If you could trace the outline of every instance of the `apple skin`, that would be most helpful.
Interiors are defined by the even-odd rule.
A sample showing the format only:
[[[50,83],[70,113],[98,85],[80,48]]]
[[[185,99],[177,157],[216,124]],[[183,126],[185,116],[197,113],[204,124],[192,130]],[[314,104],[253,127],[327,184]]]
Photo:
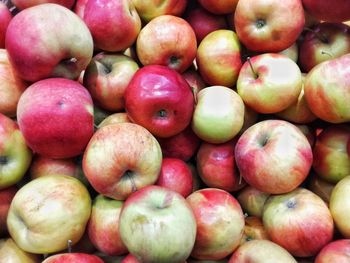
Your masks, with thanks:
[[[346,238],[350,238],[350,228],[348,222],[349,222],[350,206],[349,197],[350,199],[350,176],[346,176],[336,184],[332,191],[329,203],[329,207],[336,226],[342,236]]]
[[[194,31],[196,35],[197,43],[200,43],[205,36],[214,31],[221,29],[227,29],[228,27],[225,17],[226,16],[216,15],[212,13],[211,13],[205,9],[200,6],[196,6],[194,9],[190,10],[186,16],[186,21],[190,24]]]
[[[69,9],[72,8],[75,2],[75,0],[11,0],[11,1],[17,8],[21,10],[34,6],[41,4],[48,3],[53,3],[64,6],[65,7]]]
[[[90,31],[94,40],[95,48],[112,52],[123,51],[132,45],[135,41],[141,29],[141,20],[132,1],[126,0],[90,0],[85,3],[83,19]]]
[[[190,86],[192,89],[195,99],[196,100],[197,95],[200,90],[205,88],[207,85],[202,78],[198,72],[195,67],[190,67],[190,68],[181,74]]]
[[[302,39],[300,44],[299,55],[299,64],[304,72],[309,72],[313,67],[322,62],[330,59],[339,57],[346,54],[350,52],[350,28],[348,25],[341,23],[332,23],[322,22],[314,26],[311,31],[307,32]]]
[[[132,193],[148,185],[154,184],[157,181],[161,167],[162,155],[160,145],[153,135],[146,129],[139,125],[131,123],[119,123],[105,126],[97,130],[94,134],[85,150],[83,158],[83,170],[85,175],[92,186],[97,192],[111,198],[118,200],[124,200]]]
[[[336,125],[334,124],[327,127],[317,136],[315,145],[313,148],[314,161],[313,162],[313,168],[317,175],[321,178],[331,183],[336,183],[346,176],[350,174],[350,157],[347,152],[347,145],[350,138],[350,126],[343,124]]]
[[[84,17],[84,15],[86,4],[89,0],[76,0],[76,2],[74,6],[74,11],[82,20]]]
[[[142,65],[162,65],[167,66],[181,73],[183,72],[191,66],[196,55],[197,47],[196,35],[189,23],[182,18],[171,15],[162,15],[152,20],[141,29],[136,42],[136,49],[137,55]]]
[[[199,175],[202,180],[208,187],[217,188],[230,192],[234,192],[239,190],[245,186],[244,180],[240,177],[239,172],[236,166],[235,161],[235,156],[234,151],[235,145],[235,141],[229,141],[222,144],[212,144],[204,142],[201,144],[197,152],[196,159],[196,165]]]
[[[49,257],[45,259],[42,263],[70,263],[74,262],[75,263],[104,263],[104,261],[100,258],[95,255],[93,255],[82,253],[65,253],[61,254],[57,254]]]
[[[237,91],[246,105],[259,113],[276,113],[286,109],[296,101],[302,90],[302,74],[297,64],[285,55],[273,53],[267,53],[255,56],[250,59],[251,67],[248,60],[245,62],[240,70],[237,82]]]
[[[18,187],[14,185],[7,188],[0,190],[0,237],[4,237],[8,235],[7,227],[6,222],[9,208],[13,198],[17,192],[18,188]]]
[[[147,23],[149,22],[156,17],[163,15],[168,15],[181,16],[185,10],[187,5],[187,0],[167,0],[163,1],[160,5],[158,0],[133,0],[133,3],[138,13],[144,22]]]
[[[12,18],[12,15],[6,4],[4,2],[0,2],[0,47],[1,49],[5,48],[5,37],[7,28]]]
[[[217,260],[222,259],[228,256],[239,246],[244,230],[244,216],[240,205],[236,199],[226,191],[215,188],[205,188],[192,193],[186,199],[193,211],[197,222],[197,232],[195,245],[191,253],[191,257],[204,260]]]
[[[36,82],[27,88],[20,98],[17,109],[17,118],[19,127],[29,147],[35,152],[44,156],[52,158],[68,158],[76,156],[83,152],[94,131],[93,102],[89,93],[82,85],[75,81],[61,78],[50,78]]]
[[[226,142],[234,138],[239,132],[243,126],[244,118],[244,104],[240,96],[233,90],[224,86],[211,86],[201,90],[197,96],[197,103],[194,111],[191,125],[192,129],[197,136],[204,141],[217,144]]]
[[[8,52],[11,62],[21,78],[30,82],[35,82],[42,79],[50,77],[62,77],[70,79],[77,79],[82,71],[89,63],[92,57],[93,51],[93,40],[90,31],[83,21],[74,13],[70,10],[60,5],[47,3],[31,7],[24,10],[19,13],[11,20],[6,33],[5,46]],[[46,21],[44,26],[41,25],[43,20]]]
[[[205,82],[211,85],[219,85],[229,87],[233,87],[236,83],[242,65],[241,58],[241,48],[239,40],[235,32],[231,30],[221,29],[222,30],[217,30],[210,33],[201,41],[198,47],[196,59],[199,72]]]
[[[302,31],[305,22],[304,11],[301,0],[295,0],[284,2],[276,0],[261,0],[257,1],[253,0],[246,0],[244,1],[239,1],[234,14],[234,23],[237,34],[242,44],[252,51],[265,52],[279,52],[291,46],[297,39]]]
[[[6,49],[0,49],[0,113],[4,114],[9,117],[16,117],[16,112],[18,101],[23,92],[27,88],[28,84],[23,81],[18,75],[14,68],[10,63]]]
[[[241,246],[245,243],[254,240],[269,240],[269,239],[268,235],[263,225],[261,218],[253,216],[248,216],[246,217],[245,218],[245,222],[244,233],[241,240],[240,245]]]
[[[340,240],[335,240],[325,245],[315,258],[315,263],[329,263],[334,262],[341,263],[345,263],[349,262],[350,258],[350,239],[338,239]]]
[[[125,109],[131,121],[144,127],[150,131],[155,136],[163,138],[174,136],[182,131],[190,124],[194,107],[194,97],[190,87],[184,78],[174,70],[165,66],[157,65],[149,65],[141,68],[135,73],[124,93],[125,103]]]
[[[291,46],[279,52],[279,53],[288,57],[293,60],[293,61],[297,63],[298,61],[298,51],[299,53],[298,43],[296,42],[294,42]]]
[[[69,176],[61,175],[52,175],[38,178],[27,183],[18,190],[11,203],[7,219],[7,225],[9,233],[19,247],[28,252],[39,254],[45,254],[57,252],[67,248],[67,241],[71,240],[73,245],[79,241],[84,234],[85,228],[91,213],[91,200],[89,192],[83,184],[77,179]]]
[[[342,123],[350,121],[350,105],[346,102],[350,100],[350,79],[347,73],[350,69],[350,54],[347,54],[340,57],[323,62],[317,65],[307,74],[304,85],[304,95],[311,111],[320,119],[332,123]],[[330,85],[333,88],[329,89]]]
[[[126,112],[117,112],[119,113],[114,113],[108,116],[99,123],[98,128],[102,128],[103,127],[111,124],[122,123],[126,122],[130,123],[131,121],[128,116]]]
[[[279,195],[273,195],[268,198],[264,205],[263,218],[263,224],[271,240],[288,250],[293,256],[304,257],[314,256],[320,251],[323,246],[327,244],[333,239],[334,227],[333,219],[331,213],[326,204],[321,198],[312,192],[304,188],[298,188],[288,193]]]
[[[84,86],[88,89],[94,101],[94,103],[106,110],[114,112],[122,111],[124,108],[124,92],[132,77],[139,68],[138,64],[131,58],[127,56],[118,54],[106,53],[102,52],[93,57],[85,71],[83,82]]]
[[[41,256],[39,255],[26,252],[17,246],[15,242],[10,238],[6,238],[8,239],[0,239],[0,257],[2,261],[2,262],[19,263],[38,263],[42,262]]]
[[[214,14],[229,14],[234,12],[235,11],[238,0],[225,0],[221,1],[209,0],[198,0],[199,4],[210,12]]]
[[[31,163],[32,157],[32,152],[27,145],[23,136],[22,132],[20,131],[16,122],[4,115],[0,113],[0,189],[4,189],[17,183],[22,179],[29,168]]]
[[[138,261],[136,257],[129,253],[121,262],[122,263],[140,263],[140,262],[139,259]]]
[[[248,185],[240,191],[237,195],[237,199],[239,202],[244,212],[245,212],[250,216],[259,217],[257,218],[262,218],[263,207],[264,207],[265,202],[270,195],[270,194],[260,191],[251,186]]]
[[[330,200],[331,193],[335,186],[335,184],[328,182],[321,178],[317,175],[315,173],[311,173],[309,176],[307,187],[310,190],[316,194],[320,197],[328,204]]]
[[[275,243],[268,240],[253,240],[248,242],[247,242],[242,245],[233,253],[228,262],[229,263],[247,263],[245,262],[254,263],[258,263],[262,262],[267,263],[281,262],[286,263],[298,263],[289,252],[282,247]]]
[[[111,199],[102,195],[98,195],[93,201],[91,215],[87,227],[89,237],[94,246],[100,251],[108,255],[113,256],[122,255],[128,252],[120,237],[119,228],[119,216],[124,202]]]
[[[333,1],[321,0],[302,0],[305,10],[311,15],[319,20],[331,22],[342,22],[350,19],[350,5],[349,1],[345,0],[337,0]]]
[[[196,234],[196,221],[190,205],[186,201],[186,199],[176,192],[161,186],[152,185],[141,189],[129,196],[122,208],[119,221],[119,229],[121,237],[128,250],[132,254],[141,262],[150,262],[169,263],[182,262],[188,258],[194,246]]]
[[[309,173],[313,160],[312,149],[305,135],[294,125],[286,121],[269,119],[271,120],[260,121],[249,128],[240,136],[235,147],[235,153],[236,163],[241,175],[248,184],[263,192],[274,194],[286,193],[293,190],[302,183]]]

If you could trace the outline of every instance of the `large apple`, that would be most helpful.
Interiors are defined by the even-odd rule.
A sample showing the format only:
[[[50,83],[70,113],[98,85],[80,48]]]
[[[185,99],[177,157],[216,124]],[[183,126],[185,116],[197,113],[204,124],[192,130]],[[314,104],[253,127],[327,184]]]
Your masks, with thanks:
[[[260,218],[262,217],[263,208],[266,201],[270,194],[260,191],[253,187],[248,185],[240,191],[237,195],[237,199],[239,202],[244,212],[245,212],[250,216],[254,216]]]
[[[123,51],[132,45],[135,41],[141,29],[141,20],[134,6],[133,1],[127,0],[90,0],[85,3],[83,19],[92,34],[94,42],[96,48],[108,51]]]
[[[23,136],[22,132],[20,131],[16,122],[4,115],[0,113],[0,189],[4,189],[17,183],[22,179],[29,167],[31,163],[32,157],[32,152],[28,147]]]
[[[346,263],[350,261],[350,239],[339,239],[331,242],[324,246],[320,252],[318,254],[315,259],[315,263],[330,263],[334,262],[341,263]]]
[[[107,110],[115,112],[124,110],[124,92],[131,79],[140,66],[131,58],[125,55],[117,54],[99,53],[92,59],[84,73],[83,82],[84,86],[88,89],[95,103],[99,106]]]
[[[142,126],[131,123],[119,123],[105,126],[97,130],[91,139],[84,153],[83,160],[83,169],[84,173],[91,184],[96,191],[108,197],[119,200],[124,200],[133,192],[148,185],[154,184],[157,181],[161,167],[162,155],[160,145],[152,134]]]
[[[263,224],[271,240],[285,248],[294,256],[303,257],[315,256],[320,251],[323,246],[327,244],[333,239],[334,227],[332,215],[325,202],[318,196],[312,192],[304,188],[298,188],[288,193],[277,195],[271,195],[265,203],[263,214]]]
[[[196,55],[197,45],[196,36],[192,28],[187,21],[179,17],[171,15],[162,15],[152,20],[141,29],[136,42],[136,49],[139,60],[144,65],[154,64],[167,66],[181,73],[183,72],[191,66]]]
[[[87,227],[89,237],[93,245],[100,251],[108,255],[122,255],[128,253],[127,249],[121,240],[118,225],[119,227],[119,217],[121,210],[122,206],[124,202],[115,200],[105,197],[102,195],[98,195],[94,200],[92,204],[92,209],[90,218]]]
[[[11,204],[12,200],[16,193],[18,189],[18,187],[14,185],[7,188],[0,190],[0,237],[4,237],[4,236],[8,235],[7,227],[6,222],[9,208]]]
[[[195,244],[191,254],[191,256],[197,259],[208,260],[217,260],[222,259],[228,256],[239,246],[244,230],[244,216],[239,203],[231,194],[223,190],[215,188],[205,188],[192,193],[186,199],[194,212],[197,224],[197,232]]]
[[[294,125],[286,121],[269,119],[271,120],[260,121],[249,128],[239,137],[235,149],[235,156],[237,165],[241,175],[248,184],[261,191],[274,194],[286,193],[293,190],[302,183],[309,173],[313,160],[312,149],[305,135]]]
[[[253,51],[266,52],[278,52],[290,47],[297,39],[302,31],[305,22],[304,11],[301,0],[280,1],[278,0],[243,0],[238,2],[234,15],[234,24],[239,39],[247,48]]]
[[[17,245],[12,238],[8,238],[4,239],[0,239],[0,256],[1,262],[12,263],[40,263],[42,262],[41,255],[39,255],[27,252],[23,250],[19,247]]]
[[[350,20],[350,2],[347,0],[335,0],[331,1],[325,0],[302,0],[305,10],[310,14],[320,20],[332,22],[340,22]]]
[[[61,253],[63,254],[59,254],[53,255],[45,259],[42,263],[73,263],[71,262],[78,263],[104,263],[104,261],[100,258],[95,255],[92,255],[84,253]]]
[[[124,204],[120,215],[119,224],[119,229],[122,240],[130,252],[141,262],[174,263],[179,263],[185,261],[189,256],[193,248],[196,236],[196,221],[191,208],[184,197],[172,190],[159,186],[152,185],[139,190],[130,195]]]
[[[304,86],[304,92],[307,103],[311,111],[318,117],[326,122],[335,123],[342,123],[350,121],[350,105],[347,103],[350,99],[350,78],[347,73],[350,69],[350,54],[347,54],[340,57],[323,62],[317,65],[307,74]]]
[[[22,95],[18,103],[17,112],[18,125],[29,147],[36,153],[52,158],[69,158],[81,154],[84,150],[93,133],[93,104],[91,96],[88,92],[82,85],[75,81],[61,78],[49,78],[35,83],[28,87]]]
[[[81,238],[84,233],[91,211],[91,200],[89,192],[83,184],[75,178],[63,175],[53,175],[38,178],[29,182],[19,189],[13,199],[8,213],[7,222],[8,230],[11,236],[19,247],[28,252],[39,254],[53,253],[66,249],[68,245],[67,241],[71,240],[73,244],[77,243]]]
[[[5,37],[7,29],[8,26],[12,18],[12,15],[6,4],[4,2],[0,2],[0,48],[4,48],[5,46]]]
[[[84,22],[74,13],[70,10],[60,5],[47,3],[35,6],[26,9],[17,14],[11,21],[8,27],[6,35],[5,45],[12,63],[21,78],[28,81],[33,82],[49,77],[62,77],[72,79],[77,79],[82,71],[86,68],[92,57],[93,51],[93,40],[90,31]],[[46,21],[44,27],[42,21]]]
[[[229,14],[234,12],[235,11],[238,0],[223,0],[219,1],[211,0],[198,0],[199,4],[210,12],[214,14]]]
[[[243,126],[244,116],[244,104],[241,98],[234,90],[224,86],[211,86],[201,90],[197,96],[197,103],[194,111],[191,125],[193,130],[198,137],[203,140],[210,143],[224,143],[234,138],[239,132]]]
[[[228,87],[233,87],[236,83],[240,69],[242,65],[240,52],[241,48],[239,41],[235,32],[231,30],[227,30],[221,29],[222,30],[217,30],[210,33],[200,42],[197,52],[196,60],[199,72],[201,75],[204,81],[210,85],[220,85]]]
[[[157,65],[149,65],[141,68],[137,71],[129,83],[124,93],[125,103],[125,109],[130,119],[135,123],[141,125],[149,130],[154,135],[158,137],[171,137],[181,132],[190,124],[194,107],[194,97],[191,88],[183,77],[174,70],[165,66]]]
[[[259,113],[276,113],[286,109],[297,101],[299,95],[302,89],[302,74],[297,64],[285,55],[273,53],[266,53],[253,57],[244,63],[239,73],[237,84],[237,92],[242,98],[245,104],[254,110]]]
[[[70,9],[71,8],[72,8],[75,2],[75,0],[11,0],[11,1],[17,8],[22,10],[36,5],[47,3],[53,3],[58,4]]]

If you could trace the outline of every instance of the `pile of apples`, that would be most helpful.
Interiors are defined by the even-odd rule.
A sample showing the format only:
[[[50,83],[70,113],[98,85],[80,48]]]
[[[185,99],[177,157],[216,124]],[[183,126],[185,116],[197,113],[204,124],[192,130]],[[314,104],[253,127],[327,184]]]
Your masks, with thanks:
[[[79,0],[14,0],[0,2],[0,263],[69,263],[134,262],[157,263],[226,262],[235,263],[350,262],[350,22],[350,0],[344,0]]]

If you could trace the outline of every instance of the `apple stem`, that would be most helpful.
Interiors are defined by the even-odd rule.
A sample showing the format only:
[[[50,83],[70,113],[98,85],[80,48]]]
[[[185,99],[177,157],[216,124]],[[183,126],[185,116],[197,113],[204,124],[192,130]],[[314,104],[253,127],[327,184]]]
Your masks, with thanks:
[[[68,253],[72,253],[72,240],[69,240],[67,241],[68,245]]]
[[[248,55],[247,60],[247,61],[252,71],[252,72],[257,80],[258,76],[259,77],[255,70],[254,70],[253,66],[251,62],[251,59]]]
[[[195,88],[193,87],[191,87],[192,92],[194,99],[195,104],[197,104],[197,97],[195,93]]]
[[[132,192],[136,192],[137,191],[137,187],[133,177],[130,171],[126,171],[125,174],[130,180],[132,188]]]
[[[326,51],[323,51],[322,49],[321,54],[324,55],[328,55],[332,60],[333,56],[330,52]]]
[[[306,27],[305,26],[304,30],[314,33],[317,38],[322,42],[324,43],[328,43],[328,40],[325,35],[310,28]]]

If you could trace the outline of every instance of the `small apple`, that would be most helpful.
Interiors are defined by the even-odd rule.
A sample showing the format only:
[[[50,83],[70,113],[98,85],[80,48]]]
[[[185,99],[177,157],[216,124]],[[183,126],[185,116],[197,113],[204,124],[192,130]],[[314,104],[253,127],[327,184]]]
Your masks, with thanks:
[[[248,216],[246,217],[245,218],[245,222],[244,233],[241,240],[240,246],[241,246],[245,243],[254,240],[269,240],[269,237],[265,229],[262,221],[261,218],[252,216]]]
[[[16,193],[18,189],[18,187],[14,185],[7,188],[3,189],[0,190],[0,237],[4,237],[8,235],[7,227],[6,222],[9,208],[11,204],[12,200]]]
[[[109,115],[99,123],[98,128],[101,128],[108,125],[112,124],[128,122],[132,122],[131,121],[128,116],[126,112],[117,112],[119,113],[114,113],[110,115]]]
[[[0,2],[0,47],[1,49],[5,48],[5,37],[7,29],[8,26],[12,18],[12,15],[9,9],[5,3],[4,2]]]
[[[100,258],[94,255],[92,255],[84,253],[61,253],[63,254],[59,254],[53,255],[45,259],[42,263],[73,263],[71,262],[78,263],[104,263],[104,261]]]
[[[194,67],[190,67],[190,68],[181,74],[190,86],[192,89],[195,99],[197,98],[197,95],[200,90],[206,87],[206,84],[198,72]]]
[[[264,205],[267,199],[270,195],[270,194],[260,191],[251,186],[248,185],[240,191],[237,195],[237,199],[239,202],[244,212],[245,212],[250,216],[259,217],[257,218],[262,218],[262,214]]]
[[[69,9],[73,7],[75,0],[11,0],[11,1],[17,8],[21,10],[37,5],[47,3],[53,3],[61,5]]]
[[[291,46],[279,52],[279,53],[288,57],[293,60],[293,61],[297,63],[298,61],[298,50],[299,50],[297,42],[294,42]]]
[[[331,194],[335,186],[335,184],[328,182],[321,178],[316,174],[312,173],[309,177],[307,188],[316,194],[320,197],[327,203],[329,203]]]

